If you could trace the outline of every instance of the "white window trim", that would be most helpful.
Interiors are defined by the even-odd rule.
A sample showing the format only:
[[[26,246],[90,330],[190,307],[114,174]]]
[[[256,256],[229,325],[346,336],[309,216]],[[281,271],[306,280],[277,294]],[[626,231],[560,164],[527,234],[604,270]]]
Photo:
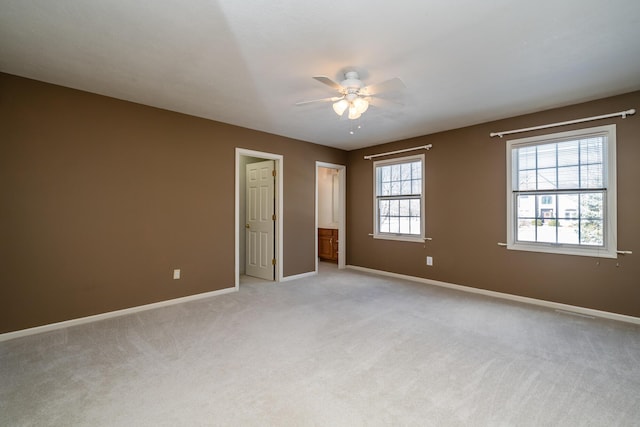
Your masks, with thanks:
[[[518,139],[507,141],[506,150],[507,178],[507,249],[536,252],[610,258],[617,258],[617,206],[616,165],[616,124],[602,126]],[[604,243],[603,247],[593,247],[564,244],[533,242],[519,242],[515,241],[516,233],[515,228],[516,224],[514,216],[516,212],[515,203],[515,195],[513,191],[512,160],[512,150],[526,145],[537,145],[546,142],[550,143],[559,140],[586,136],[596,134],[607,134],[606,149],[604,153],[604,162],[606,186]]]
[[[374,161],[373,164],[373,213],[374,229],[373,238],[377,239],[401,241],[411,242],[424,243],[425,239],[425,213],[426,209],[425,200],[426,179],[425,166],[425,154],[418,154],[416,155],[401,157],[391,159]],[[420,235],[395,234],[391,233],[379,233],[379,219],[377,201],[377,175],[376,170],[378,166],[408,162],[420,159],[422,165],[421,168],[422,173],[421,206],[421,226]]]

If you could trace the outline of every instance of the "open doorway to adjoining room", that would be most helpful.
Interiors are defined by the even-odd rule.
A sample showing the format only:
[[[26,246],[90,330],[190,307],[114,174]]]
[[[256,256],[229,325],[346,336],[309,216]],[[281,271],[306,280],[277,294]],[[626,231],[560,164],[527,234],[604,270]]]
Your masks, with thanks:
[[[316,273],[318,269],[318,261],[336,263],[340,269],[346,266],[346,232],[345,227],[346,205],[346,166],[316,161]]]

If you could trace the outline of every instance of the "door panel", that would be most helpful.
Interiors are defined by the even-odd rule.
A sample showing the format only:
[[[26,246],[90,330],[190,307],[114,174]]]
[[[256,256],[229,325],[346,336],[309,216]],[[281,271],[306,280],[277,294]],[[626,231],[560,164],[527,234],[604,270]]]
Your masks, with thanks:
[[[272,262],[274,258],[274,231],[275,225],[273,217],[274,211],[274,179],[273,174],[275,163],[272,159],[263,162],[248,164],[246,168],[246,216],[246,274],[252,276],[269,280],[274,280],[274,266]]]

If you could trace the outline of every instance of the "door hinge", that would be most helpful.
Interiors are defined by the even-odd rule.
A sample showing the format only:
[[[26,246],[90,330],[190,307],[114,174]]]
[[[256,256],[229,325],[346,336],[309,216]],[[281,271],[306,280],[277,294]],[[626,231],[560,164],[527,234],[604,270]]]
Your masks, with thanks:
[[[273,170],[272,172],[272,176],[275,177],[276,177],[276,170]]]
[[[276,214],[273,214],[272,216],[272,220],[275,221],[276,221],[277,217]]]
[[[274,265],[276,265],[276,260],[274,257],[272,260],[272,265],[276,266]]]

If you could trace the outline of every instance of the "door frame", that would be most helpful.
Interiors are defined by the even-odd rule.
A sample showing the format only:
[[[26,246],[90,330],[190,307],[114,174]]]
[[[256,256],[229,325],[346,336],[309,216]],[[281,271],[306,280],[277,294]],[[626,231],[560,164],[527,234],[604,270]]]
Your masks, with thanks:
[[[318,207],[318,169],[319,167],[339,170],[338,171],[339,192],[338,225],[338,268],[342,269],[346,267],[346,183],[346,166],[342,165],[318,161],[316,161],[315,176],[315,264],[315,272],[318,273]]]
[[[283,164],[284,156],[278,154],[263,152],[236,147],[235,152],[235,288],[239,291],[240,277],[240,226],[245,223],[244,219],[240,220],[240,197],[244,197],[244,189],[240,189],[240,173],[245,173],[240,170],[241,157],[252,157],[275,161],[276,179],[274,190],[274,194],[276,205],[276,215],[274,239],[275,243],[275,248],[274,253],[276,260],[276,267],[273,281],[278,282],[282,280],[284,259],[283,252],[283,181]]]

